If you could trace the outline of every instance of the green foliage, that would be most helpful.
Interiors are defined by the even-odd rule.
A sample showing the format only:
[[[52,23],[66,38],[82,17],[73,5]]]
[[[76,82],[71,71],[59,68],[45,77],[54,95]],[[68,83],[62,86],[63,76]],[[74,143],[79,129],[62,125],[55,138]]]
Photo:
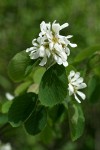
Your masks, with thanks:
[[[9,64],[8,69],[9,76],[10,76],[12,80],[16,81],[16,82],[24,80],[24,79],[30,72],[33,67],[33,66],[35,62],[36,61],[31,60],[28,54],[29,53],[27,53],[24,51],[17,53],[12,59]]]
[[[19,96],[14,99],[12,104],[9,110],[9,111],[8,115],[9,121],[13,127],[16,127],[22,124],[30,115],[35,108],[36,103],[37,99],[37,95],[33,93],[26,93],[24,94]]]
[[[2,113],[8,113],[10,107],[12,103],[12,101],[9,101],[5,102],[2,106],[2,110],[1,108]]]
[[[51,118],[53,122],[56,122],[60,120],[62,115],[64,114],[65,110],[66,110],[64,105],[63,104],[59,104],[57,105],[53,106],[55,107],[50,108],[49,113],[48,113],[50,118]]]
[[[53,129],[47,124],[44,130],[42,131],[44,132],[41,132],[40,136],[43,143],[46,145],[50,144],[52,142],[54,135]]]
[[[74,141],[78,139],[82,134],[84,129],[84,124],[85,120],[82,109],[80,105],[81,104],[73,103],[72,102],[68,105],[68,109],[69,121],[70,131],[72,140]]]
[[[77,71],[75,67],[74,66],[69,64],[67,68],[66,66],[66,71],[67,77],[72,69],[73,70],[76,72]]]
[[[91,77],[90,78],[88,84],[88,86],[87,97],[90,102],[95,103],[99,101],[100,99],[100,77],[99,79],[96,75],[95,77],[93,76]]]
[[[8,118],[7,114],[1,114],[0,112],[0,125],[6,124],[8,122]]]
[[[95,52],[100,51],[100,45],[95,46],[91,47],[90,47],[80,52],[75,58],[74,62],[76,63],[77,61],[77,63],[82,61],[86,59],[91,57]]]
[[[55,149],[60,150],[93,150],[100,147],[99,144],[99,137],[100,125],[99,121],[100,113],[100,54],[100,18],[100,0],[92,1],[86,0],[82,1],[78,0],[71,1],[71,0],[64,1],[58,0],[50,0],[46,1],[34,0],[25,0],[19,1],[9,0],[4,0],[0,2],[0,20],[2,20],[0,23],[0,73],[0,135],[0,139],[4,142],[11,142],[14,150],[47,150],[47,149],[51,150]],[[34,137],[27,135],[20,126],[19,130],[14,128],[7,126],[8,118],[6,113],[9,108],[5,101],[5,93],[9,91],[9,92],[14,93],[14,89],[15,91],[15,95],[20,95],[26,91],[30,92],[36,92],[38,95],[38,89],[43,72],[41,71],[32,72],[32,76],[27,79],[26,77],[27,75],[27,68],[30,72],[34,65],[34,61],[30,62],[31,61],[26,55],[25,61],[23,60],[25,55],[21,56],[22,61],[15,65],[16,70],[12,70],[14,66],[10,66],[11,71],[10,76],[12,80],[17,82],[25,80],[20,85],[14,84],[8,79],[7,72],[7,68],[9,60],[19,51],[25,49],[31,45],[30,41],[38,35],[39,25],[43,19],[47,22],[56,20],[61,23],[68,22],[70,25],[66,31],[62,31],[64,35],[70,34],[74,35],[72,42],[78,43],[78,47],[74,50],[71,51],[71,57],[68,58],[72,64],[77,65],[77,71],[80,67],[82,75],[85,69],[85,79],[88,84],[85,92],[87,97],[86,101],[80,105],[84,106],[84,111],[86,119],[86,123],[84,136],[75,142],[71,142],[69,136],[69,130],[68,125],[67,116],[64,116],[65,120],[62,124],[59,120],[62,115],[68,113],[63,110],[62,103],[60,106],[56,105],[51,109],[50,107],[49,117],[51,117],[54,125],[57,122],[56,128],[50,128],[50,124],[43,130],[42,134]],[[73,114],[79,110],[79,106],[75,105],[75,109],[72,107]],[[62,134],[62,137],[55,136],[55,130],[57,130],[58,126],[60,131],[56,131],[59,134]],[[69,71],[74,68],[66,67],[66,74],[68,75]],[[28,68],[26,64],[28,58],[30,67]],[[76,131],[76,126],[73,125],[74,130]],[[30,84],[29,78],[33,79]],[[20,64],[24,67],[22,69]],[[95,54],[97,56],[94,58]],[[19,103],[18,107],[21,105]],[[47,112],[49,111],[47,107]],[[24,71],[25,65],[26,67]],[[16,90],[14,88],[17,87]]]
[[[19,95],[27,90],[27,89],[31,83],[31,81],[27,81],[23,83],[22,83],[16,88],[14,92],[16,94],[14,95]]]
[[[60,66],[56,64],[56,65],[53,66],[48,69],[44,74],[40,84],[39,93],[39,99],[43,105],[48,106],[52,106],[56,104],[61,103],[63,101],[64,101],[65,98],[67,94],[67,79],[65,69],[63,66]]]
[[[37,83],[33,83],[35,84],[30,85],[27,91],[28,92],[32,92],[38,94],[39,90],[39,85]]]
[[[5,77],[1,75],[0,76],[0,86],[6,90],[11,88],[11,84],[9,80]]]
[[[35,71],[33,77],[34,82],[39,84],[41,81],[43,75],[46,70],[44,67],[38,67]]]
[[[87,97],[89,100],[96,87],[96,83],[97,85],[96,81],[97,82],[95,78],[93,77],[95,76],[93,76],[89,78],[88,85]]]
[[[28,133],[32,135],[38,134],[39,133],[43,130],[46,125],[47,121],[47,115],[46,108],[42,106],[40,106],[36,108],[25,122],[25,128]]]

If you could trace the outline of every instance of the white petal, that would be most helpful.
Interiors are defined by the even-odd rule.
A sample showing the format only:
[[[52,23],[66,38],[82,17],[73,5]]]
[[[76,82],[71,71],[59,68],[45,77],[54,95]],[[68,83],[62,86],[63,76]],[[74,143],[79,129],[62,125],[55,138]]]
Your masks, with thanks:
[[[53,49],[54,43],[52,42],[50,42],[49,45],[50,50],[52,50]]]
[[[26,52],[30,52],[30,51],[34,50],[34,47],[29,47],[31,48],[27,48],[26,51]]]
[[[53,24],[57,23],[56,22],[56,20],[54,20]]]
[[[66,67],[68,66],[68,62],[66,61],[62,63],[64,64],[63,65]]]
[[[69,43],[70,46],[74,48],[75,47],[77,47],[77,44]]]
[[[41,32],[42,32],[39,36],[43,35],[48,31],[46,30],[50,30],[50,25],[51,27],[50,23],[45,23],[43,20],[42,23],[40,25]]]
[[[64,24],[60,26],[60,30],[61,30],[69,26],[69,24],[68,23],[64,23]]]
[[[46,49],[46,54],[49,58],[51,54],[49,50],[49,49]]]
[[[70,41],[66,38],[68,37],[63,36],[63,39],[67,47],[68,44],[70,44]]]
[[[31,59],[37,59],[39,56],[39,52],[38,51],[29,55]]]
[[[9,93],[6,93],[5,95],[8,100],[13,100],[14,98],[14,96]]]
[[[41,31],[39,34],[39,37],[42,37],[43,33]]]
[[[74,37],[72,36],[74,35],[69,35],[65,37],[68,39]]]
[[[47,57],[44,57],[40,63],[39,64],[40,66],[44,66],[47,62]]]
[[[78,89],[82,89],[88,86],[84,83],[80,83],[82,84],[79,84],[79,86],[75,88]]]
[[[50,23],[46,23],[46,26],[48,30],[50,30],[51,24]]]
[[[59,52],[61,52],[62,48],[61,49],[61,44],[60,46],[57,42],[55,45],[54,43],[54,48]]]
[[[43,33],[45,29],[46,31],[46,24],[43,20],[40,25],[40,28]]]
[[[80,72],[76,72],[75,74],[75,78],[78,79],[80,76]]]
[[[61,51],[59,54],[60,58],[61,56],[62,61],[66,61],[67,59],[67,54],[65,52]]]
[[[80,77],[80,73],[78,72],[76,72],[74,76],[71,81],[73,82],[78,80],[77,79]]]
[[[76,95],[75,93],[74,96],[77,102],[80,103],[81,103],[81,102]]]
[[[39,53],[40,57],[44,57],[45,53],[45,50],[43,46],[41,46],[39,50]]]
[[[29,56],[34,53],[38,50],[35,46],[30,53],[30,55]]]
[[[73,94],[74,93],[74,89],[72,85],[70,83],[68,84],[69,88],[69,92],[70,90]]]
[[[83,82],[84,79],[81,77],[78,79],[77,80],[76,82],[78,83],[78,84]]]
[[[57,55],[55,54],[53,54],[53,56],[55,60],[56,62],[57,60]]]
[[[32,42],[33,46],[34,44],[36,40],[37,39],[33,39]]]
[[[53,55],[56,62],[60,65],[63,63],[62,59],[58,56],[56,54],[54,55]]]
[[[86,97],[84,93],[79,91],[77,91],[77,93],[84,101]]]
[[[69,92],[69,96],[70,96],[74,93],[70,91],[68,87]]]
[[[71,70],[69,76],[71,78],[75,75],[75,71],[73,70]]]
[[[70,54],[70,50],[67,46],[65,49],[65,51],[67,54],[68,57]]]
[[[57,23],[55,24],[54,22],[52,25],[52,30],[57,34],[59,34],[60,29],[60,25]]]
[[[41,42],[42,37],[38,37],[37,40],[38,43],[42,43]]]
[[[72,85],[76,87],[80,86],[79,85],[75,80],[73,83],[71,79],[71,81]]]
[[[47,30],[46,32],[46,36],[47,40],[51,40],[53,37],[51,30]]]
[[[30,48],[28,48],[27,47],[26,52],[29,52],[30,50]]]
[[[69,45],[69,43],[66,39],[65,36],[58,35],[57,39],[58,38],[59,39],[59,43],[60,43],[65,45],[66,43],[66,47],[68,43]],[[65,42],[67,41],[67,43]]]

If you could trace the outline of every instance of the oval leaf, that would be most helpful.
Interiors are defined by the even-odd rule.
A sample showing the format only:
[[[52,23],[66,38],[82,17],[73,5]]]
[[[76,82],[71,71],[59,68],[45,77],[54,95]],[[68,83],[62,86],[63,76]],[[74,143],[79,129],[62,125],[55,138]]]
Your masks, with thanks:
[[[73,141],[77,140],[82,134],[84,129],[84,124],[85,120],[82,109],[80,105],[81,104],[74,103],[72,103],[68,105],[68,109],[69,121],[70,129],[71,137]]]
[[[8,73],[12,80],[17,81],[15,82],[21,81],[25,78],[28,73],[30,73],[31,68],[32,70],[33,64],[34,64],[36,60],[31,60],[28,54],[29,53],[24,52],[26,51],[20,51],[22,52],[18,53],[13,57],[8,66]]]
[[[26,121],[24,125],[27,132],[32,135],[35,135],[39,133],[43,130],[46,125],[47,121],[47,113],[44,106],[38,106],[40,107],[36,108],[35,112],[34,110],[33,113],[31,115]]]
[[[39,98],[42,104],[48,106],[52,106],[56,104],[61,103],[65,98],[67,94],[67,81],[66,72],[64,67],[56,64],[56,65],[53,66],[47,70],[44,74],[40,84],[39,93]]]
[[[9,122],[10,122],[12,126],[16,127],[20,125],[21,125],[21,123],[25,121],[27,119],[34,109],[36,103],[37,97],[37,95],[33,93],[26,93],[24,94],[19,96],[14,99],[12,104],[9,110],[8,115]]]

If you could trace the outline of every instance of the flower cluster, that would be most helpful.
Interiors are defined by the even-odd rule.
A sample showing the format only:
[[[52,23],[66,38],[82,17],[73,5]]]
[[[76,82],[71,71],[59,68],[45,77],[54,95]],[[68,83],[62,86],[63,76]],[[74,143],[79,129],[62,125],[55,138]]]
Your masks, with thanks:
[[[69,75],[68,78],[69,84],[68,85],[69,95],[75,94],[74,95],[74,96],[77,101],[77,102],[81,103],[81,102],[77,96],[78,95],[79,96],[84,100],[86,97],[84,93],[78,90],[85,88],[87,86],[84,82],[83,84],[83,79],[84,78],[80,77],[80,73],[78,72],[74,73],[76,72],[72,70]]]
[[[54,62],[55,62],[60,65],[68,66],[68,62],[67,59],[70,54],[70,48],[69,50],[68,45],[72,47],[76,47],[77,45],[70,42],[69,39],[69,38],[73,37],[71,35],[65,36],[60,35],[60,31],[65,28],[68,27],[68,23],[61,25],[55,21],[51,24],[52,23],[45,23],[44,21],[40,24],[40,28],[41,32],[39,33],[39,37],[37,39],[33,39],[32,44],[34,45],[31,47],[26,49],[26,52],[30,52],[29,56],[30,56],[31,59],[36,59],[40,57],[42,59],[39,65],[42,66],[44,66],[47,62],[49,58],[53,58]]]
[[[62,65],[66,67],[68,66],[68,62],[67,59],[70,54],[70,48],[69,50],[68,46],[74,47],[73,48],[77,46],[77,45],[70,42],[69,39],[70,37],[71,39],[72,35],[64,36],[60,35],[60,31],[65,28],[68,27],[69,24],[67,23],[63,23],[65,24],[61,25],[55,21],[51,24],[52,23],[45,23],[43,20],[42,23],[40,25],[40,30],[39,36],[37,39],[33,39],[32,44],[34,45],[31,47],[26,49],[26,53],[27,52],[31,53],[29,55],[31,59],[34,59],[41,58],[41,62],[39,64],[40,66],[44,66],[50,59],[52,60],[53,58],[53,62],[55,62],[60,65]],[[68,83],[69,96],[74,95],[74,96],[77,101],[77,102],[81,103],[81,102],[78,97],[79,95],[83,100],[86,98],[85,94],[78,90],[85,88],[87,84],[83,83],[83,79],[84,78],[80,77],[80,73],[78,72],[71,71],[68,77],[69,85]]]

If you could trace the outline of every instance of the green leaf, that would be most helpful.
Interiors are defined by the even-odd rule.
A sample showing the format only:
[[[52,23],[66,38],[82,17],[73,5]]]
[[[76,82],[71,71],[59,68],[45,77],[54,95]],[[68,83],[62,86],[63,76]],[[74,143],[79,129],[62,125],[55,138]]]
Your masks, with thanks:
[[[67,94],[67,81],[66,72],[64,67],[56,64],[56,65],[53,66],[46,71],[43,76],[40,84],[39,93],[39,99],[43,105],[48,106],[52,106],[56,104],[61,103],[65,98]]]
[[[46,125],[47,121],[47,114],[46,110],[44,106],[40,106],[34,110],[31,115],[26,121],[24,125],[27,132],[32,135],[35,135],[39,133],[43,130]]]
[[[27,75],[28,75],[33,67],[33,64],[37,61],[35,60],[31,60],[29,56],[29,54],[24,51],[20,51],[22,52],[18,53],[13,57],[8,66],[8,73],[12,80],[17,81],[15,82],[22,81],[26,76]]]
[[[0,112],[0,125],[2,125],[8,122],[8,118],[7,114],[1,114]]]
[[[32,92],[38,94],[39,89],[39,85],[37,83],[33,83],[35,84],[30,85],[27,91],[28,92]]]
[[[100,78],[96,77],[98,78],[94,78],[96,79],[96,83],[95,87],[91,93],[89,100],[90,102],[95,103],[99,101],[100,99]]]
[[[15,95],[18,95],[26,91],[27,89],[31,83],[31,81],[27,81],[25,82],[20,84],[15,90]]]
[[[0,86],[1,86],[6,90],[11,89],[11,84],[9,80],[5,77],[1,75],[0,76]]]
[[[8,113],[10,107],[12,103],[12,101],[8,101],[3,104],[1,109],[2,113]]]
[[[16,127],[20,125],[27,119],[34,109],[36,103],[37,97],[37,95],[33,93],[26,93],[24,94],[19,96],[14,99],[12,104],[9,110],[8,114],[9,122],[10,122],[12,126]]]
[[[82,134],[84,129],[84,124],[85,120],[82,109],[80,104],[76,103],[71,103],[68,105],[68,109],[69,121],[70,131],[71,137],[73,141],[77,140]]]
[[[49,117],[54,121],[52,122],[56,122],[60,120],[62,115],[64,114],[65,110],[65,108],[63,104],[60,104],[56,105],[53,107],[49,109]]]
[[[75,63],[81,62],[81,61],[85,60],[85,59],[90,57],[94,52],[100,51],[100,45],[95,45],[97,46],[93,46],[86,49],[82,51],[75,57],[74,62]]]
[[[35,83],[40,83],[42,77],[46,69],[42,67],[39,67],[35,70],[33,78]]]
[[[41,134],[40,137],[42,141],[45,145],[51,144],[54,139],[54,133],[51,127],[49,127],[51,126],[47,124],[45,128]]]
[[[95,76],[90,76],[92,77],[89,77],[88,81],[89,79],[88,83],[88,87],[87,85],[88,88],[87,91],[87,97],[89,100],[96,87],[97,83]]]

